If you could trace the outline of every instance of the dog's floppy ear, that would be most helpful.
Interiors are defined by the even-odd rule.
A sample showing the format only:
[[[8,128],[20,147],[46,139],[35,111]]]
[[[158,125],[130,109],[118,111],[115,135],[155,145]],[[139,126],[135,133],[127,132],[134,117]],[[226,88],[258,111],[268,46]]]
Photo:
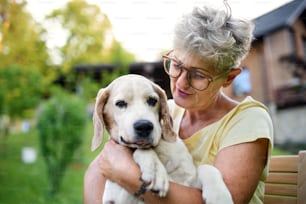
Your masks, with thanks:
[[[174,142],[176,139],[176,134],[173,129],[173,123],[172,118],[170,115],[167,103],[167,97],[164,90],[157,85],[153,83],[153,85],[154,89],[159,96],[160,98],[160,114],[162,130],[162,135],[165,140],[170,142]]]
[[[97,149],[101,144],[103,140],[104,128],[105,128],[103,116],[103,109],[106,102],[108,98],[109,94],[109,92],[107,88],[104,88],[100,89],[97,95],[96,100],[95,107],[93,115],[94,135],[92,141],[91,150],[93,151]]]

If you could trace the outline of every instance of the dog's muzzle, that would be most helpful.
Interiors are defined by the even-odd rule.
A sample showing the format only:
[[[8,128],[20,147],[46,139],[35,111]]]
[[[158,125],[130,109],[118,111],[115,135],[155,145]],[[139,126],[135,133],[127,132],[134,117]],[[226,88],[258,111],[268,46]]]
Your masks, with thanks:
[[[139,121],[135,122],[133,126],[137,137],[140,138],[144,139],[150,136],[152,131],[153,131],[154,126],[152,122],[148,120],[137,120]]]
[[[148,120],[137,120],[133,125],[134,132],[134,136],[132,140],[129,141],[125,140],[125,138],[121,136],[120,137],[120,143],[130,147],[133,148],[150,148],[153,146],[154,146],[153,142],[153,137],[152,133],[154,129],[154,126],[152,122]]]
[[[153,139],[152,134],[154,127],[153,123],[151,121],[147,120],[137,120],[133,125],[135,135],[132,141],[129,142],[127,141],[122,137],[120,139],[121,142],[126,145],[133,148],[151,148],[153,145]]]

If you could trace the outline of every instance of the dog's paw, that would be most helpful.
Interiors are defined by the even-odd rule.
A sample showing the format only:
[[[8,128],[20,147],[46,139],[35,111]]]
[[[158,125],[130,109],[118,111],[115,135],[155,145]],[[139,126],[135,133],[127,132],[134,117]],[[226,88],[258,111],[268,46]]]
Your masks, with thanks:
[[[226,185],[223,180],[222,176],[219,170],[213,166],[211,165],[202,165],[198,167],[198,176],[200,181],[202,185],[202,196],[205,201],[206,204],[233,204],[233,201],[230,193]]]
[[[147,190],[149,190],[157,194],[161,197],[165,197],[167,193],[169,188],[169,182],[167,172],[165,168],[154,151],[152,150],[143,150],[137,149],[134,153],[134,159],[136,162],[140,167],[142,175],[141,174],[141,179],[145,182],[150,184],[147,188]]]
[[[161,163],[156,165],[156,169],[153,182],[149,187],[149,188],[152,192],[157,194],[161,197],[165,197],[169,189],[169,182],[167,173],[163,165]]]

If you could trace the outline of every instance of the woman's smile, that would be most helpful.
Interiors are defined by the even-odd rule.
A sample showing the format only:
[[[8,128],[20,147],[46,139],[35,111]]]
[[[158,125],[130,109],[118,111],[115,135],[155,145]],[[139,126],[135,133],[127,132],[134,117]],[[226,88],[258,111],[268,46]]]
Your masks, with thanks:
[[[191,93],[189,93],[181,89],[177,88],[176,91],[177,89],[177,94],[181,97],[187,97],[191,95]]]

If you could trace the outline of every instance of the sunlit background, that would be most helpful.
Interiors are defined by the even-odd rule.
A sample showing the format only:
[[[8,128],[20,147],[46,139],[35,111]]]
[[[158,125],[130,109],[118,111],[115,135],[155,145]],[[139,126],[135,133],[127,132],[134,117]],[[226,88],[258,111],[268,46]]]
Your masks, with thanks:
[[[109,17],[112,25],[114,35],[122,46],[136,55],[137,60],[142,61],[156,61],[160,55],[160,51],[171,48],[171,31],[176,20],[182,13],[186,12],[195,5],[200,5],[207,4],[222,8],[224,4],[222,0],[215,1],[205,0],[156,0],[152,1],[146,0],[88,0],[87,3],[98,5],[103,13]],[[56,25],[49,22],[44,21],[44,17],[54,9],[64,7],[68,0],[57,0],[53,1],[45,0],[28,0],[27,8],[33,16],[35,20],[42,23],[48,30],[48,46],[51,48],[57,45],[61,45],[65,43],[65,36]],[[255,18],[290,1],[291,0],[256,0],[252,1],[238,0],[228,0],[232,9],[233,15],[249,19]]]
[[[169,80],[162,67],[161,54],[170,49],[172,45],[172,30],[177,19],[195,5],[211,4],[216,7],[224,8],[223,0],[79,0],[0,0],[0,157],[0,204],[68,204],[82,203],[82,189],[84,173],[91,160],[96,156],[97,152],[90,152],[91,139],[93,134],[92,115],[95,97],[99,89],[105,86],[116,77],[128,73],[141,74],[153,80],[164,88],[170,98]],[[281,12],[290,16],[291,21],[274,31],[270,26],[280,18],[273,19],[268,15],[258,24],[269,32],[258,34],[250,53],[242,64],[245,72],[235,79],[233,86],[223,90],[239,101],[249,94],[268,106],[275,126],[275,139],[278,143],[272,154],[295,154],[300,149],[306,149],[306,137],[305,132],[306,116],[306,57],[305,0],[295,0],[301,5],[294,4],[289,0],[228,0],[233,16],[241,17],[259,22],[258,18],[265,14],[276,14],[279,18]],[[291,9],[278,9],[289,4]]]

